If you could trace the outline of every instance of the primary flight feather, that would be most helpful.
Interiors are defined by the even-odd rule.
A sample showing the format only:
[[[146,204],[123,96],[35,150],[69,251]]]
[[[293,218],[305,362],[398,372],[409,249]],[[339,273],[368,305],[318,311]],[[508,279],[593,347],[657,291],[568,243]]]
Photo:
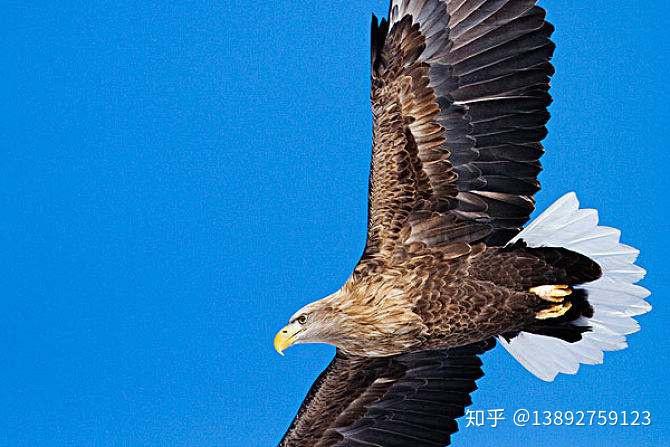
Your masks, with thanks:
[[[492,348],[496,339],[533,374],[549,382],[559,373],[575,373],[581,364],[602,363],[604,351],[626,348],[626,336],[640,328],[632,317],[648,311],[647,291],[636,284],[645,274],[635,263],[638,251],[619,243],[619,231],[599,226],[596,211],[580,209],[575,195],[569,193],[524,229],[533,208],[548,115],[553,29],[535,0],[392,0],[388,20],[373,17],[371,51],[373,131],[373,147],[370,179],[368,241],[358,266],[340,290],[299,310],[275,337],[275,348],[280,352],[297,343],[328,343],[337,347],[336,357],[314,384],[282,442],[281,446],[447,446],[482,372],[479,355]]]

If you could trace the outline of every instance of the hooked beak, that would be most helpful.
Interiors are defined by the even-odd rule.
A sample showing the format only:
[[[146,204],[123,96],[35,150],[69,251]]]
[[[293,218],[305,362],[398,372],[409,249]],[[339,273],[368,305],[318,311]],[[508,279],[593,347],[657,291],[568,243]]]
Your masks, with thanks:
[[[295,343],[297,334],[301,332],[303,328],[301,326],[298,322],[293,322],[282,329],[277,333],[274,339],[274,348],[279,354],[283,356],[283,351],[284,351]]]

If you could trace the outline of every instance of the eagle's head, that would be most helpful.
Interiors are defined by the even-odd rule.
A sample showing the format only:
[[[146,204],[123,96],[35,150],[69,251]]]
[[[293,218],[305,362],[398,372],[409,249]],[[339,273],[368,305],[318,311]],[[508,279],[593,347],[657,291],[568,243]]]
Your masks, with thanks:
[[[277,333],[274,339],[274,346],[278,353],[283,355],[283,351],[295,344],[310,343],[325,343],[338,346],[343,340],[343,335],[350,331],[347,315],[339,311],[339,307],[335,304],[337,293],[323,299],[304,306],[290,318],[288,324]]]
[[[307,305],[298,311],[289,319],[289,323],[276,334],[273,347],[281,354],[292,345],[306,343],[324,343],[332,345],[348,354],[361,356],[380,357],[402,352],[417,341],[417,336],[424,328],[418,316],[413,313],[399,290],[373,287],[374,293],[368,287],[352,286],[348,284],[337,292],[325,298]]]

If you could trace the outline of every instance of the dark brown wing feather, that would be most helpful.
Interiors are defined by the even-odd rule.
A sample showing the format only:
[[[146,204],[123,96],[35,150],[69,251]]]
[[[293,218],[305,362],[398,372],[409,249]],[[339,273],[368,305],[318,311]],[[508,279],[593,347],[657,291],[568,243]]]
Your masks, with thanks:
[[[348,358],[338,353],[329,366],[316,381],[280,445],[284,447],[349,447],[369,445],[392,446],[438,447],[449,445],[451,434],[457,431],[456,419],[464,415],[465,408],[471,404],[470,393],[476,389],[475,381],[483,375],[479,355],[493,347],[493,340],[449,350],[417,352],[389,358]]]
[[[540,188],[536,177],[541,170],[539,159],[544,151],[540,143],[546,134],[549,81],[553,68],[549,62],[555,48],[549,37],[554,29],[545,20],[545,11],[535,5],[536,0],[392,0],[389,23],[373,20],[372,69],[372,99],[374,122],[374,138],[370,188],[370,216],[367,255],[384,254],[398,242],[423,242],[431,245],[448,243],[485,241],[489,244],[503,244],[519,231],[534,208],[533,194]]]

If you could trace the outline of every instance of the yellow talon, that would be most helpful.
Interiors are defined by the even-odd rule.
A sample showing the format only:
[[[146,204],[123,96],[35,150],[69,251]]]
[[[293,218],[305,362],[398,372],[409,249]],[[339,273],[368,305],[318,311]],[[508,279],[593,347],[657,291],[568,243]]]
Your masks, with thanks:
[[[535,294],[544,300],[551,302],[558,303],[562,303],[564,298],[572,294],[572,289],[567,285],[542,285],[544,286],[535,287],[530,289],[530,292]]]
[[[558,318],[566,314],[572,307],[572,303],[566,302],[561,304],[553,306],[547,309],[540,311],[536,315],[536,319],[541,320],[545,320],[549,319]]]

